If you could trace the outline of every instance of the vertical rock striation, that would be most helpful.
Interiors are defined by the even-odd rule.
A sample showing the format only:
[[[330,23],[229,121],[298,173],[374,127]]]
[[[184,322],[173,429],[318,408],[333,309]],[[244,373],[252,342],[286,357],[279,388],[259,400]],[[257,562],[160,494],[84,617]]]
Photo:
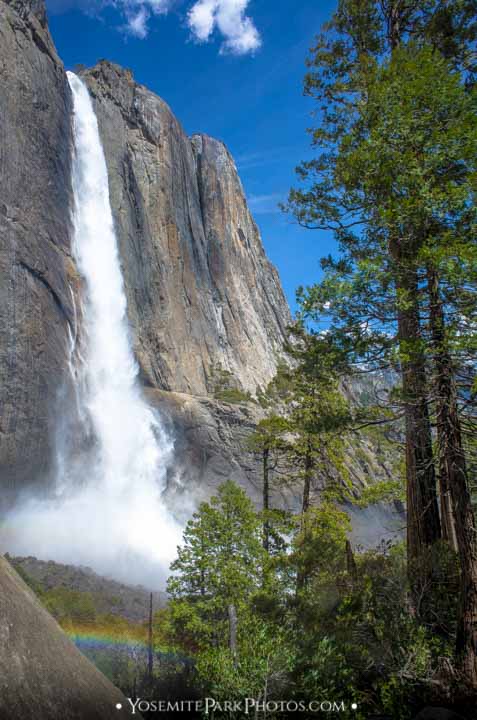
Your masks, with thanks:
[[[277,273],[266,257],[257,228],[249,212],[234,162],[223,143],[201,134],[189,139],[164,101],[134,81],[130,72],[103,60],[96,67],[82,72],[93,98],[108,166],[111,201],[118,235],[134,350],[150,400],[169,415],[175,430],[179,475],[186,485],[194,480],[211,487],[228,475],[244,482],[242,438],[256,419],[258,408],[216,403],[213,397],[222,380],[241,393],[254,393],[265,387],[274,375],[290,316]],[[82,321],[76,316],[74,299],[81,287],[70,253],[72,102],[66,76],[49,34],[43,0],[0,0],[0,478],[3,500],[9,487],[16,492],[33,483],[40,488],[51,478],[58,419],[74,412],[68,401],[70,343]],[[67,422],[66,431],[76,436],[73,419]]]
[[[164,101],[142,86],[135,83],[130,72],[108,62],[103,61],[83,74],[93,96],[108,165],[112,205],[118,231],[128,299],[128,309],[144,383],[151,387],[204,396],[214,387],[214,373],[224,371],[230,373],[237,387],[252,393],[272,380],[281,351],[289,313],[276,271],[266,258],[258,230],[250,214],[232,157],[222,143],[202,135],[188,138]]]
[[[234,161],[223,143],[205,135],[194,135],[192,140],[197,166],[197,173],[200,201],[211,283],[215,294],[220,322],[225,332],[228,367],[242,379],[242,385],[253,392],[260,385],[265,387],[275,374],[278,360],[283,354],[283,345],[290,316],[276,269],[266,258],[258,229],[249,211]]]
[[[259,404],[247,400],[272,380],[281,354],[290,315],[276,271],[266,257],[257,227],[250,213],[232,156],[221,142],[200,134],[189,139],[165,102],[134,80],[130,72],[104,60],[82,74],[92,95],[108,167],[110,195],[119,244],[134,351],[150,402],[167,414],[175,431],[176,461],[169,486],[183,497],[210,493],[224,479],[231,478],[246,486],[254,497],[260,498],[260,471],[256,460],[246,452],[247,438],[263,413]],[[49,34],[43,0],[0,0],[0,467],[1,505],[7,494],[33,484],[41,489],[51,475],[58,418],[63,418],[65,434],[75,438],[74,452],[81,451],[81,437],[75,425],[74,405],[69,403],[69,356],[72,337],[81,332],[81,317],[76,317],[74,297],[80,294],[79,278],[70,254],[72,100],[66,76]],[[355,482],[366,476],[366,469],[357,468]]]
[[[68,326],[75,324],[72,297],[68,279],[74,272],[69,252],[69,237],[71,106],[70,94],[63,68],[54,48],[46,23],[44,4],[39,0],[0,0],[0,475],[4,500],[7,490],[44,477],[48,471],[54,434],[54,418],[58,389],[64,384],[68,347]]]

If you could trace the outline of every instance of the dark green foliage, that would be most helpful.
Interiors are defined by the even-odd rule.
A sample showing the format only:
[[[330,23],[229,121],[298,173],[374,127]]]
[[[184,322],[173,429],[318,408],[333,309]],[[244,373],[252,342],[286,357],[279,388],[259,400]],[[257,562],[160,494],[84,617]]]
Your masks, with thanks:
[[[44,590],[41,585],[34,579],[18,564],[14,562],[7,552],[5,557],[12,565],[15,569],[18,574],[22,579],[39,598],[43,598],[44,594]]]
[[[246,393],[238,389],[234,388],[230,388],[226,389],[220,390],[214,393],[215,399],[225,402],[235,404],[242,404],[248,402],[253,402],[253,399],[250,393]]]
[[[92,624],[96,621],[97,617],[95,605],[93,597],[90,593],[76,591],[66,588],[59,587],[52,590],[46,591],[43,595],[43,602],[51,614],[63,625],[76,624],[83,625]]]
[[[454,292],[475,276],[475,246],[471,241],[475,228],[475,210],[471,207],[475,189],[475,162],[477,143],[475,94],[465,92],[457,75],[451,72],[447,62],[428,48],[397,50],[388,66],[370,69],[366,75],[366,102],[360,106],[360,114],[341,136],[335,149],[302,167],[300,174],[310,184],[306,190],[292,191],[289,207],[302,222],[333,228],[340,243],[341,255],[338,260],[327,258],[322,261],[326,279],[321,284],[300,293],[304,313],[316,320],[328,317],[332,319],[331,334],[351,361],[372,363],[379,367],[402,359],[418,351],[409,340],[397,347],[397,315],[410,301],[406,290],[396,287],[396,277],[402,268],[424,273],[430,260],[438,267],[449,302],[458,302],[465,316],[456,316],[450,330],[462,343],[462,321],[471,327],[474,308],[465,295]],[[389,252],[390,237],[409,236],[409,252],[401,268]],[[468,331],[466,343],[474,341]],[[423,305],[427,300],[420,290]]]
[[[188,523],[184,533],[184,545],[179,548],[178,557],[170,567],[174,574],[169,578],[168,591],[171,597],[171,620],[178,629],[181,646],[205,650],[209,646],[222,647],[228,643],[228,606],[234,603],[239,614],[249,598],[261,585],[265,556],[261,541],[261,524],[250,500],[242,490],[230,481],[221,486],[217,495],[208,503],[203,503]]]
[[[316,322],[329,318],[329,340],[354,368],[369,370],[393,367],[401,374],[401,391],[395,398],[405,418],[408,569],[416,615],[427,626],[432,620],[430,590],[440,566],[432,551],[442,538],[458,551],[461,576],[459,615],[455,659],[463,679],[477,688],[477,547],[468,468],[475,412],[471,387],[475,373],[477,264],[476,244],[477,102],[473,75],[475,67],[476,4],[472,2],[342,0],[312,52],[304,90],[317,101],[318,125],[311,131],[316,157],[297,168],[302,187],[291,191],[287,209],[306,227],[334,230],[340,255],[323,259],[324,281],[298,293],[304,320]]]
[[[292,698],[305,703],[321,698],[343,699],[348,709],[342,716],[364,719],[375,713],[403,720],[411,718],[424,704],[442,700],[449,688],[441,678],[443,663],[450,662],[455,631],[456,575],[455,559],[444,545],[433,550],[439,557],[431,562],[442,569],[434,577],[435,585],[424,595],[437,622],[423,627],[412,606],[404,546],[387,544],[357,556],[352,569],[344,549],[350,528],[348,516],[330,501],[309,509],[305,515],[288,518],[282,526],[282,546],[271,555],[264,554],[260,542],[260,513],[253,510],[240,489],[227,482],[210,504],[203,504],[184,534],[184,540],[170,585],[174,595],[169,607],[156,617],[156,639],[193,660],[192,682],[201,694],[219,699],[242,698],[273,699]],[[233,597],[238,609],[238,646],[235,658],[228,645],[227,607]],[[237,549],[232,559],[226,556],[231,544]],[[217,717],[242,717],[226,711]],[[350,711],[351,702],[357,702],[359,711]],[[268,717],[282,717],[279,713],[268,712]],[[200,590],[205,575],[204,594]],[[266,573],[257,572],[264,565]]]
[[[300,483],[303,488],[302,508],[305,512],[309,508],[313,492],[319,492],[322,497],[333,495],[342,499],[348,497],[350,485],[348,471],[345,461],[347,436],[356,418],[354,412],[339,385],[339,371],[345,361],[341,352],[329,344],[327,336],[306,332],[300,323],[291,328],[290,339],[286,346],[289,364],[279,367],[277,374],[269,389],[269,394],[278,406],[283,407],[282,428],[272,427],[280,421],[273,414],[268,421],[276,434],[281,456],[285,458],[285,473],[289,483]]]

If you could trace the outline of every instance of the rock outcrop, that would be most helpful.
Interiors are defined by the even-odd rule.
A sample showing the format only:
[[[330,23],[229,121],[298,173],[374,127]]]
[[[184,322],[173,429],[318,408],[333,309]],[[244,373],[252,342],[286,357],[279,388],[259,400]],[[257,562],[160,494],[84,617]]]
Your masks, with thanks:
[[[242,452],[235,430],[242,424],[244,410],[212,403],[212,396],[222,382],[244,393],[253,393],[266,386],[274,375],[290,316],[276,271],[265,255],[258,230],[251,216],[233,160],[223,143],[202,135],[187,137],[165,102],[134,81],[130,72],[104,61],[82,73],[93,97],[108,166],[111,199],[120,248],[131,330],[143,385],[161,398],[159,409],[173,420],[185,458],[201,455],[203,462],[191,468],[191,476],[212,486],[230,470],[239,479],[246,482],[240,459]],[[0,0],[0,477],[4,501],[7,487],[16,492],[30,484],[42,486],[54,475],[53,458],[58,414],[68,412],[70,334],[75,332],[79,282],[70,254],[72,101],[66,76],[49,34],[43,0]],[[194,406],[196,424],[207,415],[214,426],[219,417],[227,429],[225,446],[197,448],[205,434],[180,425]],[[179,395],[187,410],[177,413]],[[161,391],[181,394],[164,396]]]
[[[165,102],[144,87],[135,83],[130,72],[103,60],[95,67],[82,73],[92,95],[108,166],[111,200],[119,241],[128,300],[128,312],[144,382],[147,386],[199,396],[208,395],[221,372],[229,372],[237,387],[253,393],[260,386],[266,386],[273,376],[282,347],[289,313],[277,273],[265,255],[258,230],[250,214],[233,159],[223,143],[203,135],[188,138]]]
[[[169,496],[184,508],[186,496],[210,495],[220,482],[230,477],[247,486],[253,498],[260,498],[259,460],[246,452],[246,438],[264,412],[252,397],[267,385],[277,369],[290,316],[276,271],[265,256],[258,229],[251,217],[232,157],[222,143],[202,134],[188,138],[166,104],[157,96],[135,82],[129,72],[105,61],[82,73],[93,97],[108,167],[110,191],[126,289],[130,327],[145,393],[174,429],[177,462],[170,476]],[[49,34],[43,0],[0,0],[0,505],[29,485],[42,488],[54,475],[54,449],[59,415],[75,414],[69,406],[71,341],[80,323],[79,304],[80,282],[71,254],[71,207],[72,99],[66,75]],[[0,719],[103,720],[125,716],[115,705],[125,700],[74,647],[4,559],[0,558]],[[283,492],[281,505],[298,505],[297,487]],[[366,474],[366,457],[356,479]]]
[[[274,377],[290,317],[276,270],[266,258],[258,229],[251,217],[233,159],[223,143],[204,135],[187,136],[165,102],[134,80],[130,72],[104,60],[81,74],[92,95],[108,167],[110,193],[127,296],[129,321],[142,383],[151,402],[170,423],[175,438],[177,462],[170,476],[170,494],[209,495],[225,478],[234,478],[259,499],[260,477],[257,459],[246,453],[246,437],[263,414],[260,404],[249,400]],[[0,0],[0,479],[3,490],[34,483],[41,487],[51,473],[57,414],[68,415],[69,343],[78,323],[74,299],[81,288],[70,253],[70,178],[72,101],[66,76],[48,31],[42,0]],[[369,464],[365,458],[360,464],[351,459],[357,485],[364,484]],[[286,492],[283,502],[298,504],[297,492]],[[369,447],[369,460],[373,462],[373,447]],[[75,436],[74,417],[69,431]],[[225,402],[232,392],[235,403]]]
[[[176,461],[170,484],[171,493],[210,494],[225,478],[234,478],[259,499],[260,478],[256,459],[246,452],[246,437],[263,414],[259,405],[245,400],[268,384],[275,372],[290,316],[277,273],[265,256],[258,229],[251,217],[233,159],[223,143],[201,134],[188,138],[165,102],[135,81],[130,72],[103,60],[96,67],[81,72],[93,98],[108,167],[111,201],[119,242],[131,330],[142,381],[151,402],[171,424],[176,446]],[[58,413],[68,414],[68,357],[70,329],[77,325],[73,298],[80,286],[70,254],[70,213],[71,97],[65,73],[49,35],[42,0],[0,0],[0,95],[2,102],[0,120],[0,478],[3,487],[21,488],[28,483],[43,484],[50,470]],[[288,492],[282,502],[298,504],[298,495]],[[355,470],[358,486],[368,470],[364,466]],[[225,390],[236,390],[235,403],[227,402]]]
[[[62,64],[57,55],[46,24],[44,6],[40,0],[0,0],[0,475],[3,501],[7,491],[47,477],[51,461],[58,391],[63,385],[67,365],[68,345],[68,327],[74,316],[69,280],[75,273],[70,254],[69,208],[70,204],[71,106],[70,92]]]
[[[224,479],[231,478],[246,486],[253,496],[259,496],[256,462],[245,453],[245,438],[262,414],[258,405],[243,403],[233,404],[214,400],[222,384],[252,395],[266,387],[276,372],[290,315],[277,272],[266,257],[257,226],[251,216],[233,159],[223,143],[204,135],[187,136],[165,102],[134,80],[130,72],[104,60],[81,74],[92,95],[108,167],[111,201],[120,249],[130,325],[142,380],[152,404],[170,421],[176,446],[176,460],[170,483],[172,493],[190,490],[194,497],[211,494]]]
[[[32,592],[4,558],[0,557],[0,720],[121,720],[131,716],[130,705],[124,696],[87,660],[67,637],[55,621],[41,605]]]

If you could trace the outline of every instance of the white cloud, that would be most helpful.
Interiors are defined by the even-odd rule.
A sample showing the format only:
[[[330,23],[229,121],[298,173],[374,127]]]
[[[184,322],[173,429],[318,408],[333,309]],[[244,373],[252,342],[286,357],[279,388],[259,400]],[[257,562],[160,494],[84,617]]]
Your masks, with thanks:
[[[204,42],[208,40],[212,34],[216,23],[215,14],[217,8],[217,4],[216,0],[200,0],[191,8],[188,14],[188,24],[197,40]]]
[[[140,39],[144,39],[148,33],[148,29],[147,22],[150,16],[149,12],[143,4],[137,10],[132,12],[128,11],[126,15],[127,17],[127,23],[124,27],[124,30],[129,34]]]
[[[165,15],[175,6],[184,3],[187,10],[187,24],[197,42],[209,42],[216,31],[222,37],[221,52],[242,55],[252,53],[261,46],[261,37],[252,19],[246,13],[251,0],[47,0],[48,10],[54,14],[61,14],[73,8],[78,8],[88,15],[100,16],[104,8],[113,6],[123,17],[125,21],[119,28],[126,34],[141,39],[146,38],[149,32],[151,21],[154,15]]]
[[[123,12],[126,18],[126,23],[122,28],[125,33],[141,39],[147,38],[149,30],[148,22],[152,14],[167,14],[172,4],[173,0],[112,0],[112,4],[118,9]]]
[[[197,0],[188,13],[188,24],[194,37],[201,42],[206,42],[211,39],[213,32],[217,29],[224,38],[221,49],[223,53],[228,52],[239,55],[250,53],[258,49],[261,44],[260,35],[251,18],[245,14],[250,0]]]

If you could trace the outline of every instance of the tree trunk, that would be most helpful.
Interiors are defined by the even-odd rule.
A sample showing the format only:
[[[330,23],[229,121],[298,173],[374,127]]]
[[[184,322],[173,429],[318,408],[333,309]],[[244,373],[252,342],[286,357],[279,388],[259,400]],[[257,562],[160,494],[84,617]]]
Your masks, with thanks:
[[[391,242],[390,250],[396,265],[396,287],[398,295],[398,336],[401,358],[401,367],[403,398],[405,417],[407,502],[407,549],[410,568],[425,555],[426,549],[440,539],[441,533],[432,442],[431,426],[429,414],[425,356],[423,352],[419,309],[417,273],[412,262],[413,249],[411,248],[405,257],[400,242]]]
[[[440,453],[439,462],[439,475],[440,497],[442,535],[443,539],[447,542],[454,552],[458,552],[458,547],[455,523],[455,513],[452,505],[451,492],[448,480],[447,466],[447,458],[445,454]],[[438,441],[439,447],[442,447],[443,438],[438,434]]]
[[[309,437],[307,440],[304,464],[304,483],[302,501],[301,528],[305,536],[308,532],[305,520],[306,514],[310,507],[311,485],[314,467],[312,442]],[[306,575],[306,571],[304,567],[299,567],[296,580],[296,595],[305,587],[307,579]]]
[[[400,310],[398,320],[400,345],[402,354],[405,358],[402,362],[402,383],[405,414],[406,450],[407,503],[408,525],[407,532],[408,554],[411,560],[420,559],[426,549],[440,539],[441,533],[436,487],[436,481],[428,403],[426,378],[425,361],[420,345],[419,316],[416,302],[411,308]],[[414,292],[418,293],[416,281]]]
[[[233,660],[234,667],[238,666],[237,665],[237,615],[235,605],[231,603],[228,607],[229,625],[229,649],[231,653]]]
[[[399,2],[392,2],[388,8],[387,17],[387,30],[388,38],[392,51],[399,45],[401,38],[401,14],[399,4]]]
[[[311,485],[313,470],[313,460],[311,439],[308,439],[305,457],[304,472],[304,484],[302,502],[302,518],[310,508],[310,501]]]
[[[454,469],[463,463],[465,475],[465,457],[461,440],[460,422],[457,409],[457,398],[453,375],[452,361],[445,346],[445,321],[439,289],[437,274],[429,267],[428,272],[429,318],[434,355],[434,384],[436,399],[436,414],[440,501],[442,536],[454,551],[458,551],[454,512],[452,506],[451,491]],[[457,429],[457,436],[452,433],[453,424]],[[454,442],[459,443],[455,447]]]
[[[263,451],[263,509],[264,513],[263,532],[263,548],[268,553],[270,549],[270,526],[268,514],[269,508],[269,463],[270,449],[266,446]]]
[[[445,343],[445,321],[437,276],[434,272],[428,271],[428,282],[431,328],[434,344],[437,399],[437,420],[441,476],[444,480],[444,489],[449,498],[448,504],[453,508],[453,518],[445,520],[450,527],[446,531],[454,534],[460,560],[461,574],[461,584],[456,644],[456,658],[464,676],[473,687],[477,687],[477,539],[475,521],[469,488],[465,454],[462,441],[462,434],[457,401],[457,393],[453,363]]]
[[[469,491],[465,477],[458,471],[456,475],[456,482],[451,485],[451,493],[456,520],[456,530],[461,570],[461,584],[459,608],[456,642],[456,659],[463,674],[473,688],[477,688],[477,555],[475,518],[473,513]]]
[[[387,28],[387,36],[391,50],[395,50],[400,44],[402,40],[403,33],[406,27],[406,22],[412,12],[412,3],[406,2],[402,0],[387,0],[387,3],[381,3],[385,16]],[[414,0],[416,7],[419,3],[418,0]]]

